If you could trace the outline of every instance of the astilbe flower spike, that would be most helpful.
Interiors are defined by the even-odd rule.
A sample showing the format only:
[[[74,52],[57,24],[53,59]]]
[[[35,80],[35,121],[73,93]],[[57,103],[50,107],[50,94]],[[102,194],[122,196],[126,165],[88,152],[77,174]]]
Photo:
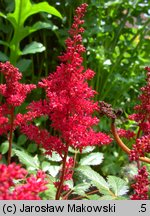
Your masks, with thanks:
[[[0,125],[1,123],[0,131],[0,135],[3,134],[8,134],[9,131],[9,135],[8,139],[9,143],[8,160],[8,165],[11,161],[11,154],[13,135],[13,131],[15,130],[15,126],[14,122],[15,118],[15,108],[21,105],[24,101],[27,96],[27,94],[31,92],[31,90],[36,88],[37,87],[33,84],[24,84],[20,83],[20,81],[22,77],[22,75],[17,68],[10,64],[10,62],[5,62],[7,63],[0,63],[0,72],[4,75],[6,83],[4,84],[0,84],[0,94],[5,98],[5,102],[4,104],[0,104]]]
[[[34,102],[29,105],[27,114],[23,115],[18,115],[16,119],[16,124],[21,125],[22,131],[32,139],[32,137],[39,137],[39,141],[40,139],[41,129],[36,128],[35,133],[36,134],[30,133],[30,127],[32,132],[33,124],[27,124],[27,122],[30,122],[35,118],[42,115],[48,115],[52,122],[51,126],[60,134],[59,138],[60,140],[59,145],[61,144],[62,151],[65,151],[64,143],[68,145],[81,150],[85,147],[91,145],[100,145],[107,144],[111,142],[111,138],[107,135],[103,133],[94,131],[93,126],[98,124],[100,120],[96,117],[93,117],[93,113],[98,110],[98,103],[93,101],[92,99],[96,93],[92,88],[88,86],[87,80],[91,79],[94,75],[93,71],[89,69],[85,70],[82,65],[83,61],[82,54],[86,50],[82,44],[82,38],[81,34],[84,30],[80,25],[84,22],[82,19],[86,10],[87,4],[83,4],[76,9],[76,13],[72,27],[70,31],[69,30],[70,36],[66,41],[66,51],[63,55],[59,57],[62,63],[57,68],[55,72],[51,74],[46,78],[39,82],[39,87],[44,88],[46,92],[46,100]],[[49,138],[52,138],[45,133],[45,139],[50,140],[44,144],[41,137],[42,146],[46,145],[46,150],[49,144],[49,153],[50,150],[54,151],[54,146]],[[23,126],[22,121],[23,118],[25,122]],[[56,145],[56,152],[57,150],[57,143]]]
[[[47,186],[45,185],[49,182],[46,179],[46,174],[43,172],[39,170],[36,175],[36,176],[33,175],[27,176],[28,174],[26,170],[19,165],[15,164],[16,163],[12,163],[8,165],[8,166],[4,164],[0,164],[0,200],[40,200],[40,193],[45,191],[46,189],[47,191]],[[19,181],[18,185],[15,184],[15,180]]]
[[[132,184],[132,188],[134,189],[135,193],[131,196],[131,200],[148,200],[148,187],[149,185],[148,174],[145,166],[142,167],[142,168],[138,170],[138,175],[135,176],[136,183],[134,184]]]
[[[132,115],[129,116],[129,119],[131,119],[137,122],[138,124],[139,129],[138,132],[136,142],[133,146],[133,147],[130,153],[130,159],[133,160],[139,160],[139,157],[144,156],[145,156],[145,153],[149,153],[150,151],[150,68],[148,67],[144,68],[147,70],[147,84],[146,86],[141,88],[142,93],[139,97],[141,103],[139,105],[135,106],[136,113]]]
[[[33,111],[33,116],[37,117],[37,106],[38,102],[31,103],[29,112],[26,114],[25,119],[26,123],[21,125],[18,118],[17,122],[21,127],[21,131],[27,135],[30,139],[37,140],[36,137],[38,137],[38,145],[41,138],[41,143],[48,153],[55,151],[62,155],[63,165],[62,169],[63,171],[61,177],[60,184],[57,192],[56,199],[59,199],[63,184],[65,173],[65,168],[69,146],[80,149],[80,151],[87,146],[110,144],[111,138],[107,135],[101,132],[97,132],[92,128],[99,123],[99,119],[93,116],[94,112],[98,110],[98,103],[94,102],[93,98],[96,93],[89,85],[87,81],[94,77],[94,72],[90,69],[85,69],[82,64],[83,60],[82,54],[85,52],[85,48],[82,44],[82,34],[85,30],[81,26],[84,22],[83,17],[86,10],[87,4],[83,4],[76,9],[76,13],[74,17],[74,22],[69,32],[70,36],[66,41],[66,51],[59,58],[61,62],[60,66],[58,66],[55,72],[51,74],[46,78],[39,82],[39,87],[44,88],[46,92],[46,101],[39,106],[42,107],[44,103],[48,109],[38,110],[38,115],[47,115],[52,123],[51,126],[59,134],[53,143],[53,137],[49,135],[46,131],[44,140],[40,129],[32,130],[33,127],[31,119],[31,114]],[[34,134],[30,133],[31,129]],[[27,118],[29,113],[29,119]],[[22,115],[21,118],[24,118]]]
[[[34,89],[37,87],[33,84],[23,84],[19,82],[21,80],[22,76],[22,75],[17,68],[12,65],[8,62],[4,63],[0,63],[0,74],[1,72],[4,76],[6,81],[6,84],[0,84],[0,94],[1,94],[5,97],[6,101],[6,103],[12,107],[16,107],[21,105],[24,101],[28,93],[30,93],[32,89]]]
[[[91,79],[94,75],[93,71],[89,69],[85,70],[82,65],[83,59],[81,55],[86,50],[82,44],[82,38],[81,34],[84,30],[79,26],[85,22],[81,19],[84,15],[87,5],[83,4],[76,9],[76,14],[74,18],[74,22],[70,31],[69,30],[70,36],[66,41],[66,51],[63,55],[59,57],[62,62],[57,68],[56,72],[50,74],[48,78],[42,80],[38,85],[46,90],[46,94],[51,111],[50,114],[50,118],[52,121],[52,126],[55,130],[60,132],[62,137],[64,141],[74,148],[78,148],[81,150],[85,147],[89,145],[104,144],[108,144],[111,140],[107,135],[100,133],[96,133],[91,127],[98,124],[99,120],[91,115],[98,109],[98,104],[90,99],[97,93],[88,86],[87,80]]]

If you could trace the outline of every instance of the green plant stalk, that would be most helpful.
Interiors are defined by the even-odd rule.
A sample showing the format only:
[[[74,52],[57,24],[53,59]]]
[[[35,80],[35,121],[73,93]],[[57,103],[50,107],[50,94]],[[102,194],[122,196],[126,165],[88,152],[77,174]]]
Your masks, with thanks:
[[[115,70],[117,65],[119,65],[121,63],[123,56],[126,51],[128,47],[127,46],[122,49],[124,50],[122,50],[120,55],[118,59],[117,57],[117,60],[113,66],[109,74],[108,75],[106,80],[103,86],[103,92],[107,85],[107,91],[106,89],[104,93],[102,92],[101,91],[102,98],[101,96],[101,100],[104,100],[105,98],[108,94],[114,85],[115,83],[115,81],[113,81],[111,85],[108,85],[107,81]],[[130,43],[132,43],[138,35],[139,36],[143,35],[143,32],[145,32],[145,28],[150,22],[150,20],[148,20],[143,26],[143,28],[138,31],[131,40]],[[136,51],[139,47],[138,48],[139,44],[138,44],[136,48],[135,46],[135,53]]]
[[[63,159],[63,164],[62,171],[60,179],[60,183],[57,190],[55,200],[59,200],[61,195],[62,188],[63,186],[65,173],[66,167],[67,158],[68,154],[69,145],[68,143],[66,147],[67,147],[66,153],[65,151]]]
[[[8,158],[8,164],[12,163],[11,162],[11,160],[12,146],[13,132],[14,118],[14,112],[15,108],[13,107],[11,108],[10,119],[10,131],[8,140],[9,142]]]

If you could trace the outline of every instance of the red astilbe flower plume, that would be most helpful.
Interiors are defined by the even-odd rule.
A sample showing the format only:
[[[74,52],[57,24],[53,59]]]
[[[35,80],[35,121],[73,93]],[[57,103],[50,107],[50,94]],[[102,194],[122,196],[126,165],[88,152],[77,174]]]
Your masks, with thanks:
[[[87,80],[89,80],[94,76],[94,72],[88,68],[86,71],[82,65],[83,60],[82,53],[86,51],[82,43],[82,38],[81,33],[85,30],[79,26],[85,22],[82,19],[84,15],[87,5],[83,4],[76,9],[76,14],[74,18],[74,22],[70,31],[69,30],[70,36],[66,41],[66,51],[63,55],[59,57],[62,63],[57,67],[56,71],[48,76],[48,78],[42,80],[42,82],[39,82],[39,86],[45,89],[50,111],[49,116],[52,122],[52,126],[55,130],[60,132],[60,139],[68,145],[81,150],[85,147],[91,145],[101,145],[110,143],[111,141],[110,137],[103,133],[94,131],[93,126],[98,124],[99,120],[95,117],[93,117],[93,113],[98,110],[98,103],[95,103],[92,99],[96,93],[92,88],[88,86]]]
[[[132,115],[129,116],[129,119],[136,121],[138,124],[139,129],[138,132],[136,142],[133,146],[133,147],[130,153],[130,159],[133,160],[138,160],[140,156],[141,157],[145,156],[145,153],[149,153],[150,151],[150,68],[148,67],[144,68],[147,70],[147,84],[146,86],[141,88],[142,93],[139,97],[140,101],[140,104],[136,106],[135,107],[136,113]]]
[[[4,76],[6,81],[6,84],[1,84],[0,87],[0,92],[6,99],[7,104],[8,104],[14,107],[19,106],[23,103],[27,95],[27,94],[31,92],[31,90],[36,88],[36,86],[32,84],[23,84],[19,82],[21,80],[22,76],[22,75],[17,68],[16,68],[8,62],[4,63],[0,63],[0,72],[5,75]]]
[[[5,102],[4,104],[0,104],[0,126],[1,124],[0,131],[0,135],[4,133],[7,133],[10,129],[10,127],[8,115],[9,115],[13,114],[11,113],[12,109],[21,105],[24,101],[27,96],[31,91],[31,90],[36,88],[36,85],[30,84],[23,84],[19,82],[21,80],[22,76],[22,75],[17,68],[12,65],[8,62],[4,63],[0,63],[0,73],[2,73],[4,75],[6,82],[5,84],[0,84],[0,94],[5,98]]]
[[[138,174],[139,175],[135,176],[136,183],[134,184],[132,184],[132,188],[134,189],[135,193],[130,197],[132,201],[133,200],[148,200],[148,187],[149,185],[148,174],[146,170],[146,168],[144,165],[142,168],[138,170]]]
[[[12,163],[7,166],[4,164],[0,164],[0,200],[39,200],[41,199],[39,195],[40,193],[45,191],[46,190],[47,190],[46,184],[48,183],[46,179],[46,175],[44,172],[40,171],[37,172],[36,176],[32,175],[31,175],[27,177],[27,171],[19,165],[17,165],[14,163]],[[23,183],[18,183],[18,185],[15,184],[15,179]]]
[[[130,140],[130,139],[135,137],[135,133],[133,131],[119,128],[118,130],[117,128],[117,132],[120,137],[123,137],[129,140]]]

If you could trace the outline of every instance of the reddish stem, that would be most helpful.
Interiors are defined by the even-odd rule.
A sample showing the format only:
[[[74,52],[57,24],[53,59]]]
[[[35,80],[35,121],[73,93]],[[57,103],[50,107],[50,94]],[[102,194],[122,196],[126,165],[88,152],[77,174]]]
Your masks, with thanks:
[[[69,143],[67,146],[67,149],[64,155],[63,160],[63,164],[62,171],[60,179],[60,183],[58,187],[56,195],[55,200],[59,200],[61,195],[62,188],[63,186],[65,173],[66,169],[66,165],[68,153]]]
[[[125,152],[128,154],[130,154],[131,149],[126,146],[122,141],[119,136],[116,129],[114,121],[112,121],[111,128],[112,133],[115,139],[115,140],[117,143],[123,150]],[[146,157],[139,157],[139,160],[147,163],[150,163],[150,159]]]
[[[11,108],[10,119],[10,131],[8,140],[9,142],[8,158],[8,164],[12,163],[11,162],[11,157],[12,149],[12,145],[13,131],[14,117],[14,107]]]

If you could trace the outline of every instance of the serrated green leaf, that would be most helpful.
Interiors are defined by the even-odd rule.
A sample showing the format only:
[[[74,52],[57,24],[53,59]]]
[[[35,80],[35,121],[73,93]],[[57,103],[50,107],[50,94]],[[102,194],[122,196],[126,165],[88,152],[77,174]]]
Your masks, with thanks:
[[[128,187],[126,181],[118,177],[114,176],[108,176],[108,182],[110,186],[110,187],[115,194],[116,196],[120,196],[125,195],[128,191]]]
[[[25,165],[26,165],[29,170],[38,170],[39,168],[39,161],[37,155],[34,157],[33,157],[26,152],[24,151],[15,150],[15,149],[13,150],[18,157],[20,162]]]
[[[79,163],[81,165],[98,165],[102,163],[103,159],[103,154],[98,152],[96,153],[92,153],[82,158]]]
[[[100,196],[96,194],[92,194],[94,195],[89,195],[86,197],[90,200],[99,200],[100,198]]]
[[[33,54],[40,52],[42,52],[46,49],[44,45],[43,47],[43,44],[35,41],[31,42],[30,44],[26,45],[24,49],[22,51],[22,55]]]
[[[60,170],[60,166],[56,165],[50,165],[48,171],[51,176],[56,177],[58,174]]]
[[[43,171],[45,172],[49,170],[50,166],[50,163],[46,161],[43,161],[41,166]]]
[[[92,152],[95,148],[95,146],[87,146],[89,147],[85,147],[82,151],[82,154]]]
[[[76,194],[83,196],[87,195],[86,194],[85,192],[88,190],[91,184],[84,182],[86,183],[82,183],[77,185],[73,188],[73,190],[75,193]]]
[[[47,155],[45,156],[48,160],[58,162],[60,162],[62,159],[59,154],[58,155],[55,151],[54,153],[53,151],[52,156]]]
[[[43,193],[45,194],[44,198],[46,195],[46,199],[49,200],[55,200],[56,192],[56,186],[55,188],[54,184],[49,184],[47,185],[48,189]]]
[[[91,183],[97,187],[99,189],[100,193],[107,194],[105,193],[110,193],[109,189],[109,185],[108,184],[105,180],[105,179],[92,169],[88,166],[79,166],[76,170],[80,172],[91,180]]]
[[[115,200],[115,197],[110,195],[105,195],[101,197],[100,196],[98,200]]]
[[[7,141],[3,142],[0,146],[0,150],[1,154],[4,154],[8,152],[9,147],[9,143],[10,142]]]

